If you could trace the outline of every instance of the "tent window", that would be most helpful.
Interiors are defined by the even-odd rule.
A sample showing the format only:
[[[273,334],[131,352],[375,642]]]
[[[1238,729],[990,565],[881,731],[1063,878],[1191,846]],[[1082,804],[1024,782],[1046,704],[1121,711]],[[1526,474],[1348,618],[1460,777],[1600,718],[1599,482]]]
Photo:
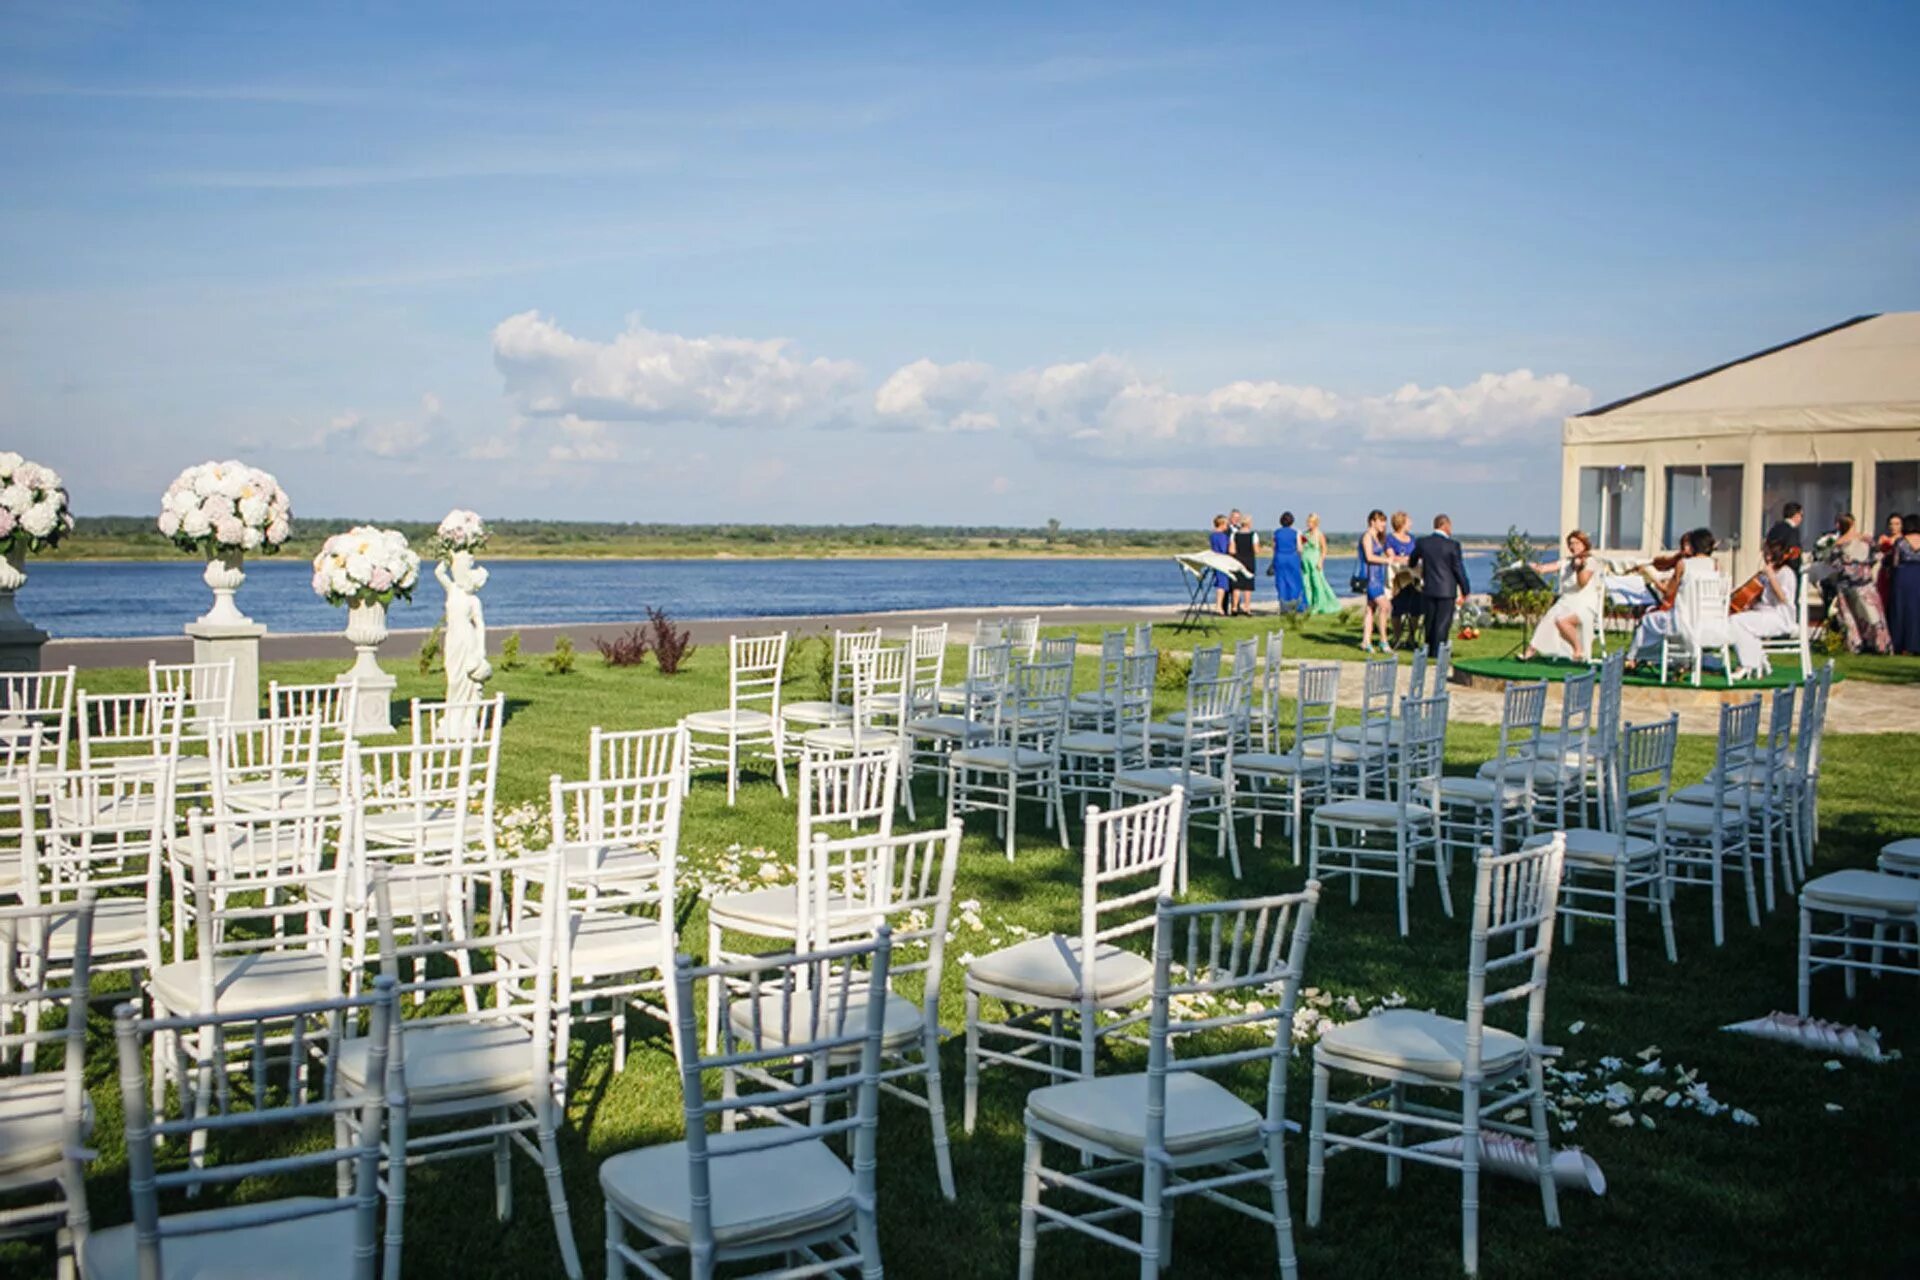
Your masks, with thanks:
[[[1743,494],[1743,467],[1736,465],[1668,468],[1663,546],[1676,547],[1681,534],[1703,526],[1710,528],[1722,542],[1737,547],[1740,543],[1740,525]]]
[[[1852,465],[1848,463],[1828,464],[1792,464],[1766,465],[1763,478],[1763,531],[1779,520],[1786,502],[1800,502],[1805,512],[1804,528],[1816,534],[1831,529],[1837,516],[1852,509]]]
[[[1581,528],[1594,535],[1598,547],[1613,549],[1638,549],[1642,546],[1645,499],[1645,469],[1640,467],[1590,467],[1579,470],[1579,517]]]
[[[1897,514],[1902,516],[1920,510],[1920,461],[1880,462],[1876,466],[1874,511],[1872,517],[1874,524],[1867,526],[1870,532],[1884,530],[1889,516]]]

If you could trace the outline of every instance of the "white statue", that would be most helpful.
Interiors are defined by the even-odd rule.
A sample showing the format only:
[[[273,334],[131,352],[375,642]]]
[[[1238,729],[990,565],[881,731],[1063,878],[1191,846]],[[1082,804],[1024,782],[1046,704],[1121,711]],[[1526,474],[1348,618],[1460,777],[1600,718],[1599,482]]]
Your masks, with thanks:
[[[446,592],[445,635],[444,648],[449,710],[441,731],[447,738],[461,738],[473,732],[474,716],[473,704],[483,696],[482,684],[491,678],[492,669],[488,661],[483,609],[478,594],[488,579],[488,570],[476,564],[470,551],[455,551],[449,563],[437,563],[434,573]]]

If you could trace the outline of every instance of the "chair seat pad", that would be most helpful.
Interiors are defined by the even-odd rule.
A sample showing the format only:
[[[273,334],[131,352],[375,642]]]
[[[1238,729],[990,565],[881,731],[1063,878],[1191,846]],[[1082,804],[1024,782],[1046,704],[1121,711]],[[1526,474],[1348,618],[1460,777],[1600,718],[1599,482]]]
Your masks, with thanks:
[[[1077,1080],[1036,1089],[1026,1096],[1029,1115],[1055,1127],[1084,1137],[1137,1158],[1145,1148],[1148,1077],[1144,1072]],[[1169,1153],[1182,1154],[1242,1143],[1258,1137],[1263,1117],[1259,1112],[1224,1087],[1204,1075],[1183,1072],[1166,1077],[1165,1142]]]
[[[1716,830],[1738,829],[1743,821],[1738,810],[1732,807],[1715,808],[1711,803],[1693,803],[1675,799],[1666,804],[1665,815],[1669,831],[1690,834],[1710,834]]]
[[[222,795],[229,807],[246,812],[263,812],[292,808],[326,808],[340,804],[342,793],[337,786],[317,783],[311,790],[301,781],[258,781],[228,785],[223,788]]]
[[[1566,858],[1576,862],[1611,865],[1619,858],[1622,848],[1621,837],[1613,832],[1588,828],[1572,828],[1564,831]],[[1654,841],[1630,834],[1625,837],[1625,853],[1629,863],[1652,857],[1656,851]],[[1529,837],[1522,843],[1525,850],[1544,847],[1551,842],[1554,833],[1549,832]]]
[[[907,730],[910,736],[949,739],[956,741],[972,741],[989,736],[990,728],[961,715],[937,715],[911,719],[908,723]]]
[[[1508,805],[1521,804],[1529,794],[1526,785],[1508,780],[1444,776],[1436,782],[1426,781],[1419,784],[1418,791],[1423,795],[1437,794],[1442,803],[1469,804],[1482,807],[1491,806],[1499,795]]]
[[[1404,721],[1394,720],[1385,725],[1354,725],[1340,726],[1334,730],[1334,739],[1347,743],[1359,743],[1363,741],[1374,744],[1384,743],[1399,744],[1404,740]]]
[[[1736,783],[1722,794],[1712,781],[1702,781],[1674,791],[1670,797],[1671,801],[1692,806],[1709,807],[1719,802],[1723,808],[1737,809],[1742,801],[1741,787]],[[1751,800],[1754,805],[1761,803],[1761,798],[1756,796]]]
[[[95,906],[90,949],[96,957],[124,953],[143,945],[147,939],[147,921],[146,904],[143,899],[127,897],[98,898]],[[75,916],[67,915],[54,924],[48,947],[51,959],[63,960],[72,958],[77,920]],[[0,921],[0,941],[12,943],[16,926],[14,920]]]
[[[1121,749],[1122,741],[1119,735],[1105,732],[1082,731],[1066,734],[1060,740],[1061,754],[1080,755],[1117,755]]]
[[[0,1177],[52,1164],[62,1158],[66,1132],[64,1109],[65,1078],[61,1071],[0,1077]]]
[[[1467,1025],[1464,1021],[1429,1012],[1398,1008],[1337,1025],[1323,1033],[1316,1049],[1316,1059],[1323,1055],[1356,1063],[1368,1063],[1442,1080],[1460,1080],[1465,1070]],[[1483,1035],[1482,1068],[1488,1074],[1503,1072],[1523,1059],[1527,1051],[1524,1039],[1489,1025]]]
[[[724,709],[691,713],[681,719],[681,724],[688,729],[705,732],[725,733],[731,730],[736,733],[769,732],[773,727],[773,720],[768,712],[750,708]]]
[[[1328,758],[1337,763],[1350,764],[1361,760],[1378,758],[1383,748],[1378,742],[1364,743],[1324,738],[1304,743],[1298,749],[1299,753],[1310,761]]]
[[[1055,757],[1050,753],[1029,747],[985,746],[964,748],[953,753],[950,759],[953,764],[967,768],[1001,771],[1011,768],[1023,771],[1041,769],[1052,763]]]
[[[18,893],[22,881],[24,862],[23,857],[17,852],[12,853],[0,852],[0,896],[10,896]]]
[[[832,724],[851,720],[852,709],[845,705],[823,700],[810,700],[782,704],[781,721],[815,724]]]
[[[234,1013],[325,1000],[340,993],[326,956],[316,952],[298,951],[260,952],[242,956],[218,956],[213,959],[214,1009]],[[185,960],[160,966],[153,975],[152,990],[155,1000],[171,1013],[207,1012],[198,960]]]
[[[758,1130],[711,1134],[707,1139],[711,1218],[716,1243],[727,1246],[798,1235],[829,1227],[853,1213],[854,1175],[822,1141],[807,1140],[765,1150],[750,1150]],[[677,1242],[691,1242],[690,1161],[684,1141],[646,1146],[611,1157],[600,1166],[599,1181],[606,1200],[626,1216]]]
[[[978,958],[968,969],[967,984],[999,991],[1059,1001],[1080,1000],[1086,987],[1082,954],[1082,940],[1053,934],[1022,942]],[[1092,975],[1092,997],[1097,1001],[1130,1001],[1151,993],[1154,966],[1149,959],[1107,943],[1096,949]]]
[[[1477,769],[1476,779],[1489,780],[1499,776],[1511,782],[1519,782],[1538,787],[1554,786],[1564,781],[1571,783],[1578,780],[1578,762],[1570,758],[1560,761],[1523,758],[1504,761],[1486,761]]]
[[[165,1220],[176,1228],[193,1227],[197,1233],[165,1236],[162,1248],[162,1280],[346,1280],[356,1274],[356,1261],[350,1248],[352,1201],[299,1197],[167,1215]],[[83,1272],[92,1280],[133,1280],[139,1273],[135,1225],[128,1224],[91,1232],[83,1250]],[[339,1211],[279,1221],[261,1221],[267,1214],[290,1205],[323,1205],[337,1205]]]
[[[620,841],[604,842],[569,842],[560,852],[569,880],[587,879],[603,885],[649,877],[661,870],[657,848]],[[548,867],[543,857],[529,857],[514,869],[518,877],[536,883],[544,883]]]
[[[1114,705],[1117,699],[1111,693],[1100,691],[1089,691],[1072,695],[1069,704],[1070,710],[1081,712],[1096,712],[1103,711]]]
[[[442,845],[451,840],[460,824],[455,810],[449,804],[370,808],[361,816],[361,828],[368,840],[382,844],[417,840]],[[466,820],[462,834],[467,841],[478,840],[484,820],[478,815],[470,815]]]
[[[901,740],[897,733],[889,730],[869,727],[861,730],[857,737],[852,725],[833,725],[807,731],[802,738],[803,746],[814,750],[832,752],[877,751],[898,750]]]
[[[1833,908],[1861,908],[1895,914],[1920,914],[1920,879],[1861,869],[1847,869],[1825,874],[1809,881],[1802,887],[1800,898],[1803,904]]]
[[[1261,752],[1238,753],[1233,757],[1232,764],[1234,775],[1246,775],[1265,774],[1291,776],[1317,764],[1319,756],[1307,757],[1296,751],[1283,753]]]
[[[868,988],[856,981],[847,993],[845,1017],[842,1016],[842,992],[837,985],[825,992],[823,1003],[813,998],[816,993],[801,991],[787,1002],[776,992],[759,998],[759,1047],[767,1047],[864,1032],[869,998]],[[896,1049],[922,1038],[926,1029],[923,1007],[903,995],[889,991],[884,993],[882,1044],[886,1049]],[[738,1037],[751,1045],[754,1035],[754,1001],[736,1000],[730,1006],[730,1021]],[[858,1044],[834,1053],[835,1059],[856,1057],[860,1051]],[[816,1017],[815,1003],[824,1004]]]
[[[1314,811],[1314,822],[1325,821],[1341,825],[1391,829],[1398,827],[1402,814],[1402,807],[1394,802],[1372,799],[1346,799],[1322,806]],[[1423,814],[1430,818],[1430,811],[1416,809],[1407,816],[1416,819]]]
[[[1882,847],[1879,857],[1880,870],[1901,874],[1915,875],[1920,873],[1920,837],[1909,837],[1890,842]],[[4,880],[4,870],[0,870],[0,880]]]
[[[1215,795],[1225,790],[1223,780],[1204,773],[1184,773],[1178,769],[1159,767],[1153,768],[1123,770],[1116,777],[1115,786],[1123,791],[1128,789],[1161,793],[1168,793],[1176,786],[1184,787],[1189,796]]]
[[[471,1098],[488,1098],[528,1090],[533,1086],[533,1036],[527,1028],[508,1022],[448,1023],[403,1029],[404,1066],[408,1103],[418,1106]],[[342,1043],[338,1067],[342,1078],[355,1086],[365,1087],[371,1042],[362,1036]]]
[[[60,821],[69,825],[94,824],[109,827],[139,828],[154,825],[158,814],[158,801],[149,790],[85,796],[66,795],[56,796],[53,802],[54,811]]]
[[[666,967],[670,965],[660,924],[656,919],[617,912],[588,910],[569,916],[568,944],[572,975],[577,981]],[[515,966],[530,969],[537,965],[538,939],[523,936],[504,941],[496,948],[497,955]]]

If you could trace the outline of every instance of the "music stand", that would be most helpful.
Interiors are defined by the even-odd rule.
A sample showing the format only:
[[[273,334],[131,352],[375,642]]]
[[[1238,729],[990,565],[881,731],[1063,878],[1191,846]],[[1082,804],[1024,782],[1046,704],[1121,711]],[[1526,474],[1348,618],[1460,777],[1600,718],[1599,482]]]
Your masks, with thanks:
[[[1209,595],[1214,572],[1225,573],[1236,586],[1252,584],[1252,576],[1239,561],[1231,557],[1210,550],[1173,556],[1174,561],[1190,579],[1188,602],[1174,628],[1186,630],[1198,629],[1210,631],[1219,628]]]

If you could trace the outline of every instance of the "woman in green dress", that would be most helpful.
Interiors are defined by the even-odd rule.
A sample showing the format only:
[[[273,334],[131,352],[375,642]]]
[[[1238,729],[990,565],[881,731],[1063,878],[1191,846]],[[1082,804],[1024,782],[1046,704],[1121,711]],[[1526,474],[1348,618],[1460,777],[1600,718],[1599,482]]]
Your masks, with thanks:
[[[1317,513],[1310,513],[1307,518],[1305,535],[1301,538],[1301,551],[1305,590],[1306,612],[1310,614],[1335,614],[1340,612],[1340,605],[1324,574],[1323,567],[1326,551],[1326,538],[1320,527],[1320,519]]]

